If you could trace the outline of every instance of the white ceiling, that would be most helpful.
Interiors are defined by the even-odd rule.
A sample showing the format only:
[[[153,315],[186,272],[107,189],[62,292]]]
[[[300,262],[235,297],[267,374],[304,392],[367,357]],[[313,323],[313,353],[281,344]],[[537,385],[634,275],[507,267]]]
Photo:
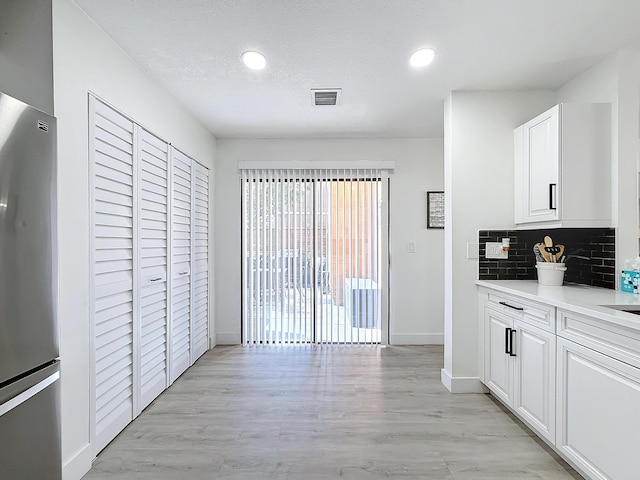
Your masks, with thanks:
[[[78,5],[120,45],[135,61],[199,118],[216,137],[288,138],[297,137],[439,137],[443,135],[443,99],[453,90],[555,89],[620,48],[640,46],[640,0],[75,0]],[[341,104],[336,107],[312,107],[310,88],[342,88]],[[408,55],[422,46],[436,47],[438,54],[433,64],[421,70],[410,69]],[[245,69],[239,54],[248,49],[261,51],[268,59],[267,69],[258,72]]]

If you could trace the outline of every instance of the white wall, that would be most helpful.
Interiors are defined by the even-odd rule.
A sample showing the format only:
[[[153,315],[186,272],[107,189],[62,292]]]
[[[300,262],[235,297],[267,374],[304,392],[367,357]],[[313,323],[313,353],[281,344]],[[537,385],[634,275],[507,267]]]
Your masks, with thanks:
[[[213,167],[216,140],[170,96],[145,75],[114,43],[69,0],[53,0],[55,114],[58,119],[58,189],[59,295],[58,318],[60,323],[62,378],[62,446],[64,478],[68,480],[80,478],[88,469],[95,453],[90,444],[90,371],[89,236],[88,135],[88,90],[93,92],[162,138],[171,142],[202,163]]]
[[[49,114],[53,114],[53,77],[52,54],[52,29],[51,25],[52,11],[51,0],[1,0],[0,5],[0,91],[31,105]]]
[[[477,259],[467,259],[467,243],[477,244],[478,229],[502,229],[514,227],[513,147],[513,129],[555,103],[555,94],[549,91],[536,92],[453,92],[445,103],[445,141],[444,150],[446,202],[445,243],[444,252],[446,269],[445,290],[445,361],[441,380],[453,392],[482,391],[478,376],[478,338],[476,300]]]
[[[447,193],[447,228],[445,234],[445,365],[442,376],[443,383],[454,392],[479,391],[478,372],[478,341],[476,304],[468,300],[476,296],[477,261],[465,259],[466,242],[477,242],[477,230],[513,228],[513,128],[553,105],[562,102],[610,102],[612,109],[612,225],[617,228],[616,245],[617,269],[627,259],[635,257],[638,253],[638,143],[640,100],[640,54],[634,50],[616,54],[566,84],[556,92],[453,92],[445,103],[445,189]]]
[[[390,196],[390,249],[392,266],[390,280],[390,342],[398,344],[442,343],[443,337],[443,230],[426,230],[426,191],[443,189],[442,139],[251,140],[218,139],[216,159],[215,215],[216,235],[216,321],[218,344],[233,344],[241,342],[240,217],[240,187],[237,169],[238,161],[315,161],[394,160],[397,166],[391,179]],[[416,254],[407,254],[407,241],[416,241]]]
[[[611,104],[611,122],[612,200],[612,225],[617,228],[616,235],[616,250],[617,270],[622,268],[625,260],[635,258],[638,254],[638,141],[640,105],[639,99],[640,81],[640,56],[638,52],[625,51],[617,53],[566,84],[557,91],[557,102],[602,102]]]

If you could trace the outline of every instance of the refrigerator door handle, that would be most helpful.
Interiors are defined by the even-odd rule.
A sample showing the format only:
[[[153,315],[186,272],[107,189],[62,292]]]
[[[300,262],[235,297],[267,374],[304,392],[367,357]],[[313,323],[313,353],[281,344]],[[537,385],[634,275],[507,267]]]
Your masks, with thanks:
[[[57,371],[46,378],[23,392],[0,405],[0,417],[16,407],[24,403],[55,382],[60,378],[60,372]]]

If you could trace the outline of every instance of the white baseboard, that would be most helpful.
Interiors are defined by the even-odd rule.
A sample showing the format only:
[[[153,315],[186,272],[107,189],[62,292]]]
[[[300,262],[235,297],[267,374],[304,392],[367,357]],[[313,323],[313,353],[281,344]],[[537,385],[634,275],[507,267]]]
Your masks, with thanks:
[[[87,444],[72,455],[72,457],[63,463],[62,472],[62,480],[80,480],[91,468],[94,458],[93,449],[91,444]]]
[[[240,333],[231,332],[229,333],[219,332],[221,333],[216,333],[216,345],[237,345],[241,344],[241,337]]]
[[[390,335],[390,345],[440,345],[444,344],[444,334],[402,334],[400,335]],[[216,345],[237,345],[241,344],[241,337],[240,333],[232,332],[220,332],[216,334]]]
[[[452,393],[487,393],[488,389],[484,386],[478,377],[452,377],[445,369],[441,369],[441,383]]]
[[[444,345],[444,334],[390,334],[390,345]]]

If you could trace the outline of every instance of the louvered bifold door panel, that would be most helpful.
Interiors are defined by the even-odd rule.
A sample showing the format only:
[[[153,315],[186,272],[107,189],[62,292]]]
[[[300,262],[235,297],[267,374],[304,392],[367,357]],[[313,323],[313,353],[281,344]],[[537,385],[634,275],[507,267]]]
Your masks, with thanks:
[[[109,443],[134,417],[134,315],[135,307],[134,294],[134,210],[133,123],[109,107],[92,97],[90,101],[91,120],[90,127],[92,182],[91,192],[92,202],[92,290],[95,384],[94,435],[96,453]]]
[[[167,317],[168,307],[167,279],[168,237],[168,144],[137,126],[139,132],[137,145],[138,189],[139,287],[138,291],[140,327],[140,355],[139,410],[143,409],[166,388],[168,363],[167,349],[168,327]]]
[[[192,246],[193,250],[192,267],[192,301],[193,305],[192,324],[192,363],[206,351],[209,346],[209,270],[208,266],[209,260],[209,252],[208,248],[209,240],[209,170],[193,161],[193,224]]]
[[[177,150],[171,149],[171,187],[172,191],[171,216],[171,289],[170,301],[171,307],[170,364],[170,378],[172,382],[182,374],[191,364],[191,314],[192,310],[191,297],[192,224],[192,160]]]

